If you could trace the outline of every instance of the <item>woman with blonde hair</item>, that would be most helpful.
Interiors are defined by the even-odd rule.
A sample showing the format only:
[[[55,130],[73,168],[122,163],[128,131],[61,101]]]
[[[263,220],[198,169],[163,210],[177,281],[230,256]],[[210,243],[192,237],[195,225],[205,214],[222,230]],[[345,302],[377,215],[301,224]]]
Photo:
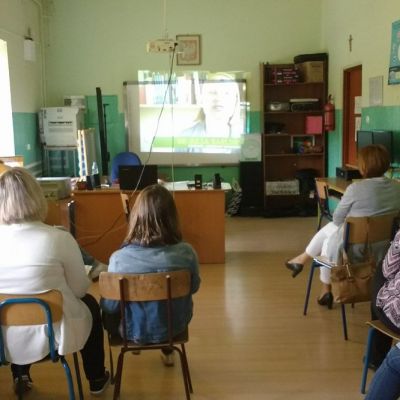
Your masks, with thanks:
[[[123,247],[112,254],[109,265],[109,272],[122,273],[146,273],[159,272],[180,269],[187,269],[191,271],[191,295],[174,300],[174,311],[173,332],[175,336],[185,331],[192,317],[193,309],[192,294],[198,290],[200,285],[199,267],[196,253],[190,244],[183,242],[175,202],[170,192],[160,185],[150,185],[140,192],[130,213],[128,232]],[[164,302],[148,301],[141,304],[135,303],[130,304],[132,311],[128,313],[133,317],[126,321],[128,339],[140,343],[160,343],[167,340],[166,310]],[[118,335],[119,327],[119,321],[111,316],[119,312],[119,302],[101,299],[101,305],[104,320],[112,323],[105,322],[106,329],[112,334]],[[163,349],[162,359],[165,365],[169,366],[173,365],[173,353],[168,349]]]
[[[38,181],[23,168],[15,167],[4,171],[0,176],[0,292],[10,294],[33,294],[55,289],[61,292],[63,297],[63,316],[60,324],[54,324],[55,338],[58,353],[63,355],[81,351],[84,370],[89,383],[91,394],[100,395],[107,387],[110,377],[104,366],[103,332],[99,307],[96,300],[86,293],[90,285],[78,245],[70,233],[42,223],[47,215],[47,203]],[[39,325],[34,327],[16,326],[2,327],[7,345],[14,350],[9,355],[14,382],[14,389],[18,391],[18,377],[21,376],[23,391],[28,391],[32,386],[30,375],[30,364],[45,358],[49,354],[48,342],[43,332],[43,326]]]
[[[343,240],[343,228],[346,217],[358,217],[382,215],[400,210],[400,183],[388,178],[383,175],[390,168],[390,159],[387,149],[381,145],[369,145],[360,150],[358,156],[358,167],[363,179],[355,182],[348,186],[333,214],[333,220],[317,232],[311,240],[303,253],[285,262],[286,267],[292,271],[292,277],[296,276],[302,271],[304,264],[321,254],[328,257],[331,261],[335,260]],[[318,304],[332,307],[333,299],[330,282],[330,272],[328,268],[320,267],[320,278],[322,282],[322,290],[318,300]],[[385,248],[381,254],[385,255]]]

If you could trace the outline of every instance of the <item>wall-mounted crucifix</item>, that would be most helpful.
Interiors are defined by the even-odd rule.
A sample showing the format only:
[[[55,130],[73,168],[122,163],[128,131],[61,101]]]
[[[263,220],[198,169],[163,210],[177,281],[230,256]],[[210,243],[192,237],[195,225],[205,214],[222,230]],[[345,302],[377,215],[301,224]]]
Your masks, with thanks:
[[[349,51],[352,52],[352,44],[353,38],[351,34],[350,34],[348,39],[349,43]]]

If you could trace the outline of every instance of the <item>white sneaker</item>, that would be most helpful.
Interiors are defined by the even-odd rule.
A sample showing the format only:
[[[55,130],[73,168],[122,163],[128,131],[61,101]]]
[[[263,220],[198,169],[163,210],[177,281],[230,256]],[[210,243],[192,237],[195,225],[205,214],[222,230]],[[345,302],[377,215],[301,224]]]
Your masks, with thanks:
[[[164,365],[168,367],[170,367],[174,366],[174,353],[166,354],[165,355],[162,351],[161,355],[161,359]]]
[[[88,277],[93,281],[97,280],[101,272],[107,272],[108,270],[108,265],[104,264],[100,262],[97,262],[90,270],[88,274]]]

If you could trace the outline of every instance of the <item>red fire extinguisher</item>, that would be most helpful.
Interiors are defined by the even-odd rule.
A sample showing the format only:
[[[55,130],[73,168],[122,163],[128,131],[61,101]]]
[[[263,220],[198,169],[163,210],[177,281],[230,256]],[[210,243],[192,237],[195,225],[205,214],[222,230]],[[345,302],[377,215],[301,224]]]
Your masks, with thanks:
[[[335,107],[333,103],[333,98],[330,94],[328,97],[328,102],[325,104],[324,109],[324,129],[327,131],[334,131],[335,129]]]

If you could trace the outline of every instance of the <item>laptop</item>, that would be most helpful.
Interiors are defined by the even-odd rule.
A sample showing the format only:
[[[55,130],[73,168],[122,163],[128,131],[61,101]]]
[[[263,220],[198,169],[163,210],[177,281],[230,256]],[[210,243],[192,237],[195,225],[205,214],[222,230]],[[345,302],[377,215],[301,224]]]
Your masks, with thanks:
[[[150,185],[156,184],[158,175],[157,170],[157,165],[119,165],[119,184],[121,190],[135,190],[136,188],[140,190]]]

